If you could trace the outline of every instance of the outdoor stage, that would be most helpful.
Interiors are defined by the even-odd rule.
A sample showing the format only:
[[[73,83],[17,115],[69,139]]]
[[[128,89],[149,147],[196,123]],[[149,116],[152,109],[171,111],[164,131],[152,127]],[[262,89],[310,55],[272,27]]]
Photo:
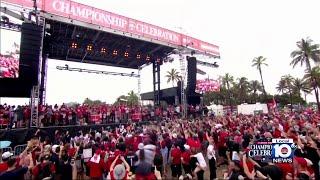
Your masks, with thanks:
[[[29,69],[16,79],[6,79],[0,81],[6,84],[0,88],[0,97],[31,97],[32,118],[33,126],[35,126],[35,120],[37,116],[37,108],[38,104],[45,104],[46,89],[47,63],[47,58],[60,60],[103,65],[125,68],[140,70],[146,66],[152,65],[153,73],[153,88],[152,99],[155,105],[160,105],[161,96],[160,77],[160,66],[165,63],[170,63],[169,56],[173,54],[179,55],[182,61],[187,61],[186,57],[195,54],[200,54],[215,58],[220,58],[219,48],[218,46],[177,32],[110,12],[68,0],[38,0],[36,4],[31,0],[1,0],[1,12],[7,16],[7,21],[1,21],[1,27],[12,28],[11,18],[24,22],[14,30],[19,31],[25,30],[29,33],[22,34],[21,47],[21,51],[20,62],[23,62],[20,69]],[[27,76],[30,80],[29,84],[22,84]],[[37,29],[38,34],[33,34],[33,29]],[[63,70],[70,70],[67,65]],[[30,77],[32,73],[34,76]]]

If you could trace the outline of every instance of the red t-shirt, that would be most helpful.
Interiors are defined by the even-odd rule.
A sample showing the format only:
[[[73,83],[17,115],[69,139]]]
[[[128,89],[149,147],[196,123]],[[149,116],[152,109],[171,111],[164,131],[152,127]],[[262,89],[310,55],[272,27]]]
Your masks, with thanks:
[[[184,162],[184,164],[189,164],[190,163],[190,159],[191,153],[187,151],[186,151],[182,153],[182,157]]]
[[[252,172],[254,168],[254,164],[252,163],[250,162],[252,161],[247,160],[247,162],[246,162],[249,172]],[[243,161],[241,161],[240,164],[243,168]]]
[[[280,138],[281,136],[281,131],[277,128],[276,128],[273,134],[273,137],[276,138]]]
[[[278,167],[282,170],[283,174],[283,178],[285,178],[288,173],[292,173],[290,174],[294,175],[294,169],[292,164],[284,163],[277,163],[276,166]]]
[[[173,158],[172,163],[172,164],[177,165],[181,164],[181,150],[177,148],[174,148],[171,152],[171,157]]]
[[[42,169],[43,168],[44,168],[46,164],[42,163],[38,165],[32,169],[32,172],[33,176],[37,177],[39,175],[40,171],[40,165]],[[54,164],[50,164],[50,169],[53,174],[55,171],[55,165]]]
[[[157,179],[155,175],[152,173],[148,174],[150,175],[141,176],[143,175],[136,174],[135,179],[138,180],[156,180]]]
[[[88,164],[90,171],[90,175],[88,175],[92,178],[101,178],[103,174],[104,168],[105,167],[104,164],[103,159],[101,158],[99,163],[96,163],[89,161]]]
[[[223,131],[221,132],[220,132],[218,145],[219,147],[223,147],[226,142],[226,137],[228,137],[228,133]]]
[[[0,173],[5,172],[8,168],[8,166],[6,162],[2,162],[1,164],[0,162]]]

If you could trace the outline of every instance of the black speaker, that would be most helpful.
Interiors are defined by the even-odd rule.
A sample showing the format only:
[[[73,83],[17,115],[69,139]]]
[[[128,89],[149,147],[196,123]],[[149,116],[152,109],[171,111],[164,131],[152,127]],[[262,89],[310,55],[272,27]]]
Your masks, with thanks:
[[[39,66],[42,44],[43,31],[43,27],[32,23],[23,23],[21,27],[21,35],[20,56],[20,63],[19,67],[20,67],[19,77],[24,81],[30,83],[31,86],[37,85],[38,83]]]
[[[195,57],[191,57],[187,56],[187,65],[188,63],[187,68],[188,72],[187,77],[187,90],[188,94],[193,94],[195,92],[196,86],[196,80],[197,68],[197,64],[196,59]]]

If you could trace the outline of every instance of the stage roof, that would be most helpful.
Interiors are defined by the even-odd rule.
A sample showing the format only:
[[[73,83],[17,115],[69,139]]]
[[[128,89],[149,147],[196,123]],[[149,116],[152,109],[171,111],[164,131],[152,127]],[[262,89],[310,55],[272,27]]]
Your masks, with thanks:
[[[46,28],[45,49],[49,55],[49,58],[73,61],[83,61],[89,63],[102,64],[121,67],[137,69],[139,66],[164,58],[175,49],[183,49],[194,50],[199,53],[208,55],[214,57],[219,57],[219,47],[192,37],[163,28],[140,21],[95,8],[68,0],[37,0],[37,6],[41,11],[40,15],[46,19]],[[17,11],[24,12],[28,12],[33,6],[33,0],[1,0],[8,8],[12,8]],[[93,46],[91,51],[87,51],[88,44]],[[76,44],[78,48],[71,48],[72,43]],[[105,49],[105,53],[101,53],[103,48]],[[117,50],[116,55],[113,52]],[[141,58],[137,58],[139,54]],[[125,56],[126,52],[128,57]]]

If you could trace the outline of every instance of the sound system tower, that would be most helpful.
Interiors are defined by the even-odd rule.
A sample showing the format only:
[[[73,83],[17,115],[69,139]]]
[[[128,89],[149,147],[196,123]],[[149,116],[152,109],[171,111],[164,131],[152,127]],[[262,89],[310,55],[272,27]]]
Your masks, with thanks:
[[[20,57],[20,66],[19,64],[20,70],[19,77],[20,77],[22,81],[26,82],[32,89],[32,86],[38,85],[39,65],[41,58],[40,59],[41,54],[43,31],[43,27],[32,23],[22,23],[21,30],[21,36]]]
[[[188,69],[187,78],[187,96],[191,96],[195,94],[196,85],[196,81],[197,67],[196,57],[191,57],[187,56],[187,71]]]

